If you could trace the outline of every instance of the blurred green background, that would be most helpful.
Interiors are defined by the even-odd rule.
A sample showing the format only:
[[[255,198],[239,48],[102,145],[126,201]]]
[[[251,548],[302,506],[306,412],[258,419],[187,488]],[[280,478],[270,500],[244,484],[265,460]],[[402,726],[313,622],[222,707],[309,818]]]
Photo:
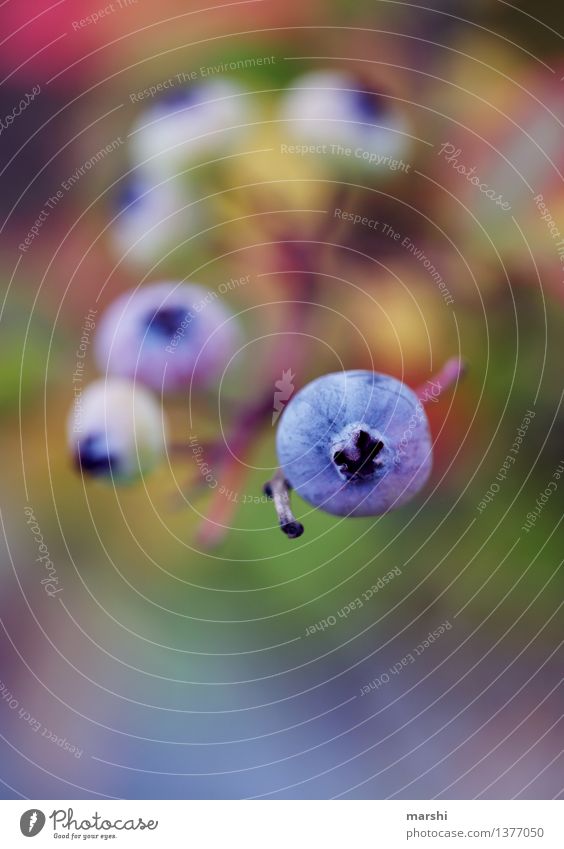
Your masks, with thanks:
[[[432,8],[385,2],[240,3],[201,10],[191,1],[134,2],[84,26],[74,24],[97,10],[89,0],[59,5],[8,2],[0,8],[1,31],[9,34],[1,54],[0,118],[38,84],[42,93],[0,134],[2,475],[2,653],[0,717],[3,798],[331,798],[551,798],[562,794],[562,482],[554,476],[563,460],[562,361],[564,272],[555,243],[533,199],[539,194],[564,229],[562,12],[549,2],[521,8],[500,2],[438,2]],[[273,428],[267,417],[235,471],[218,470],[220,483],[237,481],[234,511],[198,482],[190,452],[182,450],[138,486],[121,489],[81,480],[68,455],[64,426],[73,398],[72,374],[86,314],[145,281],[187,278],[211,288],[246,274],[251,283],[224,296],[242,322],[248,344],[217,398],[176,398],[166,404],[175,443],[185,443],[192,432],[210,440],[228,432],[234,408],[280,378],[279,362],[271,361],[272,333],[290,339],[283,366],[296,373],[296,388],[331,369],[374,367],[417,387],[454,354],[469,361],[468,377],[429,411],[435,444],[435,471],[427,488],[408,507],[375,519],[338,520],[293,499],[307,533],[293,544],[280,534],[261,487],[276,465]],[[194,193],[197,227],[187,220],[173,246],[148,264],[128,262],[111,244],[116,192],[131,166],[129,132],[146,108],[130,95],[180,73],[268,56],[276,61],[218,74],[243,86],[258,117],[244,146],[221,163],[200,165],[175,177],[177,185]],[[280,155],[290,129],[276,118],[283,91],[301,72],[322,67],[355,73],[389,94],[409,125],[408,174],[381,169],[350,176],[330,162]],[[448,307],[420,261],[392,241],[362,226],[329,226],[336,205],[388,223],[422,249],[446,281],[455,303]],[[56,203],[27,252],[18,248],[53,192],[90,157],[117,138],[124,140]],[[511,214],[501,212],[439,154],[444,143],[461,150],[460,159],[510,200]],[[63,591],[49,599],[25,508],[32,510]],[[311,300],[310,280],[317,285],[304,349],[293,348],[294,318],[287,301]],[[210,509],[219,510],[230,529],[214,548],[202,546],[202,528]],[[337,613],[398,566],[401,574],[346,616]],[[505,479],[497,477],[529,409],[535,414]],[[389,672],[446,621],[452,626],[396,675]],[[480,513],[479,505],[496,480],[500,489]],[[330,617],[336,622],[306,637],[307,628]],[[543,505],[532,528],[522,528],[540,499]],[[361,696],[362,688],[389,673],[389,681]],[[85,381],[98,376],[89,353]],[[548,499],[540,498],[552,480],[558,484]]]

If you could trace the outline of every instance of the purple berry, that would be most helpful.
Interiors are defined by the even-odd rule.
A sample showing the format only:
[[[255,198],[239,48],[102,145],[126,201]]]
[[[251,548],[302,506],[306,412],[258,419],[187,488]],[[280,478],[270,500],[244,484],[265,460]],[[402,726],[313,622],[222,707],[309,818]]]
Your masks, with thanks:
[[[111,480],[115,483],[128,483],[149,472],[165,454],[165,437],[162,411],[157,402],[147,389],[126,380],[113,378],[108,380],[98,380],[91,384],[77,397],[67,423],[68,444],[76,465],[84,475]]]
[[[325,375],[315,380],[298,392],[283,411],[277,433],[277,451],[282,470],[288,482],[305,500],[329,513],[344,516],[365,516],[378,515],[400,506],[411,500],[427,481],[432,465],[432,443],[426,414],[416,394],[403,383],[392,377],[367,371],[349,371]]]
[[[114,301],[101,320],[95,342],[96,357],[101,370],[108,374],[134,378],[159,391],[171,392],[189,389],[191,385],[198,386],[209,385],[217,381],[237,348],[239,337],[238,325],[222,302],[218,293],[193,284],[170,282],[161,282],[127,292]]]

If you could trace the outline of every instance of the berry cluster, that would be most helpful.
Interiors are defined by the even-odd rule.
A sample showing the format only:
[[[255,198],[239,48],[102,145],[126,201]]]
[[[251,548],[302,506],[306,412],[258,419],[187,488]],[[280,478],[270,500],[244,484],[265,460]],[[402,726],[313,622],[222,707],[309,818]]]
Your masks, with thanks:
[[[242,336],[238,321],[217,296],[197,284],[167,280],[143,285],[121,295],[108,307],[99,325],[95,341],[96,364],[103,376],[77,398],[68,424],[69,444],[77,466],[83,474],[117,483],[132,482],[151,470],[166,453],[166,421],[155,395],[214,390],[240,345]],[[301,389],[286,406],[279,423],[276,442],[280,468],[264,490],[275,506],[282,529],[291,539],[300,536],[304,529],[291,513],[289,493],[292,488],[313,506],[339,516],[376,516],[407,503],[429,478],[432,464],[432,442],[422,398],[394,377],[358,370],[324,375]],[[131,135],[132,176],[121,191],[112,233],[115,247],[123,259],[146,266],[188,233],[195,220],[194,199],[176,177],[180,171],[221,158],[247,138],[256,121],[249,93],[230,82],[216,81],[198,85],[157,102],[140,116]],[[326,71],[303,75],[283,96],[278,121],[299,150],[304,146],[324,157],[329,151],[335,171],[363,167],[370,157],[341,155],[344,150],[377,151],[396,158],[404,152],[409,139],[404,119],[391,97],[342,72]],[[269,419],[272,399],[254,399],[236,415],[235,428],[244,435]],[[444,387],[453,384],[460,375],[460,361],[453,361],[446,366]],[[213,447],[214,457],[222,452],[219,443]]]
[[[98,368],[106,378],[96,382],[77,398],[68,424],[71,447],[77,464],[83,473],[98,477],[107,477],[116,482],[133,480],[152,468],[165,451],[165,424],[156,400],[148,390],[153,389],[164,395],[179,392],[191,386],[205,388],[215,384],[238,345],[240,332],[234,316],[203,287],[187,283],[160,282],[127,292],[114,301],[102,318],[95,340],[95,351]]]

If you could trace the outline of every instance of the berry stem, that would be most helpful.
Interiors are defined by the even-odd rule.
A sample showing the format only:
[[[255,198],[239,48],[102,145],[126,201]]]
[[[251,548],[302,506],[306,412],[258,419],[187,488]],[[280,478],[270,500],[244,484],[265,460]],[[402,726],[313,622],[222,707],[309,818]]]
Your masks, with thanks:
[[[455,357],[448,360],[439,372],[415,390],[420,401],[424,404],[431,400],[436,401],[443,393],[456,386],[458,382],[465,374],[467,367],[465,361],[461,358]]]
[[[258,386],[264,385],[259,402],[245,405],[240,409],[230,430],[227,444],[209,442],[205,449],[216,463],[216,476],[222,483],[216,490],[197,534],[199,544],[207,548],[215,547],[223,540],[238,505],[236,500],[225,497],[226,492],[239,492],[249,471],[242,458],[250,453],[265,423],[272,415],[274,377],[288,367],[288,363],[297,357],[299,348],[303,343],[301,335],[306,333],[312,321],[312,315],[315,307],[318,284],[311,272],[315,269],[314,257],[309,255],[318,247],[307,243],[282,241],[283,248],[288,254],[290,268],[297,265],[296,276],[294,280],[295,300],[289,299],[287,320],[294,333],[290,340],[284,332],[287,326],[282,322],[280,337],[273,346],[271,357],[264,363],[264,376],[257,376]],[[291,511],[288,485],[281,472],[277,472],[270,483],[275,508],[283,531],[290,538],[299,537],[303,532],[303,526],[296,520]]]
[[[233,492],[238,494],[243,485],[247,473],[247,469],[243,464],[232,461],[226,465],[222,477],[222,486],[216,490],[211,506],[199,527],[196,538],[199,545],[206,549],[215,548],[223,541],[230,528],[233,517],[238,505],[236,499],[232,500],[226,497],[225,492]]]
[[[278,469],[271,480],[265,484],[264,491],[267,496],[272,499],[278,518],[281,529],[291,540],[299,537],[303,534],[304,528],[302,524],[296,520],[291,508],[290,499],[290,487],[281,470]]]
[[[214,490],[214,494],[205,517],[197,533],[197,542],[205,548],[215,547],[221,542],[230,528],[230,523],[238,505],[238,495],[248,474],[248,468],[240,458],[249,454],[264,424],[265,416],[270,413],[272,403],[270,394],[260,403],[242,410],[231,428],[227,443],[211,443],[210,448],[211,455],[218,465],[214,470],[221,484]],[[225,496],[228,492],[236,493],[236,497],[232,499]]]

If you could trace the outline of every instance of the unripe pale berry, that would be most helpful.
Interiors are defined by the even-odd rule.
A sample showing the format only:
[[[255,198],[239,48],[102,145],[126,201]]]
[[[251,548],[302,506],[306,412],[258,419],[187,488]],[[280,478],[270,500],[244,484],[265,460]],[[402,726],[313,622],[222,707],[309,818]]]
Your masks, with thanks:
[[[237,348],[239,340],[238,324],[216,293],[198,285],[171,281],[152,284],[125,293],[116,299],[106,311],[100,321],[95,341],[95,353],[100,370],[111,375],[133,378],[159,391],[172,392],[210,385],[217,381]]]
[[[106,380],[100,379],[91,384],[77,397],[67,423],[68,444],[76,466],[87,476],[110,479],[116,483],[129,483],[152,470],[165,454],[165,436],[161,408],[150,392],[142,386],[123,379],[114,378]]]
[[[177,246],[189,237],[191,231],[195,231],[195,218],[194,209],[186,192],[173,179],[159,183],[143,174],[135,176],[122,185],[117,197],[116,210],[117,216],[111,226],[110,236],[115,253],[120,259],[137,266],[146,266],[156,263]]]
[[[347,167],[372,167],[383,160],[370,159],[370,154],[394,158],[401,157],[407,150],[409,143],[406,121],[401,111],[391,98],[371,90],[366,81],[339,71],[318,71],[305,74],[293,81],[282,102],[281,115],[288,133],[292,138],[306,144],[327,145],[324,156],[333,155],[331,162]],[[331,150],[330,145],[339,145],[350,150],[348,154]]]
[[[282,414],[277,433],[277,451],[281,467],[287,481],[305,500],[329,513],[344,516],[370,516],[382,514],[411,500],[427,481],[432,465],[432,446],[427,416],[416,394],[403,383],[392,377],[368,371],[350,371],[325,375],[308,384],[293,397]]]
[[[252,112],[246,91],[230,80],[212,80],[179,90],[158,99],[143,112],[132,130],[131,139],[132,154],[135,165],[160,174],[171,174],[188,165],[201,159],[210,159],[229,151],[246,135],[248,123],[252,120]]]

